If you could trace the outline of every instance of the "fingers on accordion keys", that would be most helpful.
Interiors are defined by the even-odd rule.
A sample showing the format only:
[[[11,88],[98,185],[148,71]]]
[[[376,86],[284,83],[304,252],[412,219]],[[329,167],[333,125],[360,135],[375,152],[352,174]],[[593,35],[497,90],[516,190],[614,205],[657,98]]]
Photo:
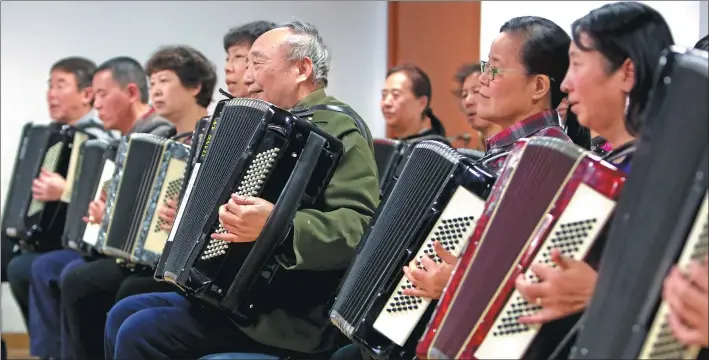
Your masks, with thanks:
[[[537,297],[535,301],[535,304],[540,307],[542,307],[542,299],[541,297]]]

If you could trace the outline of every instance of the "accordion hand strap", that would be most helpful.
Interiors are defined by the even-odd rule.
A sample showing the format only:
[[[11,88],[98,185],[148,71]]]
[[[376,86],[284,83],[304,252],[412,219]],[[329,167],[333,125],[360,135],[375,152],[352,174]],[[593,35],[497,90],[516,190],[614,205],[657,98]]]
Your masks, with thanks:
[[[368,142],[372,142],[371,138],[368,134],[364,120],[354,111],[348,107],[326,104],[319,104],[304,108],[291,109],[291,113],[300,117],[309,117],[313,115],[315,111],[330,111],[345,114],[353,120],[358,131]],[[234,99],[235,97],[226,91],[220,88],[218,92],[230,99]]]
[[[327,111],[341,113],[346,115],[352,119],[358,131],[368,142],[372,141],[366,129],[366,125],[364,121],[358,114],[348,107],[326,104],[320,104],[302,109],[292,109],[292,114],[302,117],[308,117],[313,115],[315,111]]]

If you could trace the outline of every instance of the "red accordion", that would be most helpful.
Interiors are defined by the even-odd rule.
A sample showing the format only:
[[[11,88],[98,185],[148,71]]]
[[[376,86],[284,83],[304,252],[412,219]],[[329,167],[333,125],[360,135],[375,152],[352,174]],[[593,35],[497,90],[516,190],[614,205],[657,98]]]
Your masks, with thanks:
[[[584,258],[613,212],[616,202],[625,180],[625,175],[595,155],[568,142],[552,138],[538,137],[518,141],[510,153],[504,168],[485,205],[485,209],[470,240],[457,265],[424,336],[418,344],[417,353],[420,359],[517,359],[524,358],[541,327],[520,324],[517,318],[537,312],[542,308],[526,301],[515,288],[515,279],[522,274],[531,281],[540,281],[528,268],[533,263],[553,264],[550,251],[556,247],[566,256],[576,259]]]

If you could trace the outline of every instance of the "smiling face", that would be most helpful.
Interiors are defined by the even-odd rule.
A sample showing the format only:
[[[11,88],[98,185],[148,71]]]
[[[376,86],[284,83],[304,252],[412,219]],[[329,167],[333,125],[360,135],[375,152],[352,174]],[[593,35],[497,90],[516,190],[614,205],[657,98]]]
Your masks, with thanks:
[[[297,91],[300,84],[305,81],[312,81],[312,62],[307,58],[300,60],[288,60],[290,45],[287,41],[292,34],[288,28],[278,28],[265,33],[256,40],[249,51],[248,66],[244,76],[244,83],[247,87],[248,96],[263,100],[285,109],[291,109],[299,100]]]
[[[227,87],[230,94],[236,97],[246,97],[248,93],[247,88],[243,81],[243,78],[246,71],[248,54],[250,47],[248,43],[234,44],[228,48],[225,69],[225,75]]]
[[[623,122],[626,95],[632,87],[626,74],[627,64],[622,65],[619,69],[612,72],[608,72],[610,65],[608,61],[600,52],[595,50],[585,51],[581,50],[576,44],[572,42],[569,50],[570,64],[569,69],[561,85],[563,91],[568,93],[568,100],[572,111],[577,117],[580,124],[598,133],[604,133],[606,129],[614,127],[619,121]],[[583,33],[580,38],[583,48],[591,48],[591,40]]]
[[[173,118],[175,114],[181,113],[184,108],[192,106],[196,103],[196,95],[200,92],[200,87],[193,88],[187,88],[183,86],[179,78],[175,72],[170,70],[157,71],[150,75],[150,96],[152,104],[155,109],[157,114],[166,118]]]

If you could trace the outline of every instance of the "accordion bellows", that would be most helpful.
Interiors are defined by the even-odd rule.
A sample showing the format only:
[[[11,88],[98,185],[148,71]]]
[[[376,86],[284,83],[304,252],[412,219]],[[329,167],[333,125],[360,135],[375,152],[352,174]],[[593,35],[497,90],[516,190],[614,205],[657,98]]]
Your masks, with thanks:
[[[456,255],[464,248],[483,209],[484,201],[495,180],[494,175],[474,165],[466,158],[445,144],[433,141],[424,141],[414,146],[409,158],[389,195],[378,209],[369,229],[361,241],[356,258],[350,267],[330,313],[331,322],[335,325],[349,338],[362,345],[372,354],[379,358],[394,357],[407,358],[413,356],[416,343],[425,326],[427,318],[432,310],[430,299],[403,295],[402,291],[413,286],[404,275],[402,267],[414,258],[419,260],[424,256],[429,256],[435,261],[440,262],[433,249],[434,242],[438,241],[449,251]]]
[[[190,147],[178,142],[149,134],[132,134],[119,147],[117,155],[116,166],[108,193],[103,221],[98,235],[97,248],[99,252],[126,260],[133,263],[155,266],[162,252],[168,233],[160,228],[161,222],[157,213],[158,206],[177,196],[181,188]]]
[[[640,135],[627,186],[617,210],[603,255],[596,288],[581,323],[581,328],[570,358],[581,359],[620,358],[679,359],[696,357],[697,348],[688,348],[680,344],[667,326],[665,313],[656,311],[661,307],[663,282],[670,268],[679,260],[679,268],[684,269],[690,257],[700,257],[707,252],[707,219],[705,211],[709,173],[709,129],[707,125],[709,107],[707,103],[709,75],[707,52],[673,47],[662,54],[644,120],[647,124]]]
[[[235,318],[246,321],[249,316],[239,309],[256,312],[265,302],[247,300],[267,290],[280,267],[273,254],[278,246],[286,238],[297,210],[313,206],[325,190],[343,152],[342,142],[307,121],[263,101],[237,98],[220,102],[215,111],[209,131],[192,171],[171,233],[155,273],[156,279],[173,283],[188,294],[228,312]],[[232,193],[261,198],[275,205],[273,210],[258,239],[252,243],[232,243],[211,239],[212,233],[223,231],[218,219],[218,208],[228,201]]]
[[[529,281],[539,281],[528,269],[532,263],[551,264],[551,249],[558,248],[564,255],[582,260],[614,209],[615,201],[623,186],[625,178],[621,172],[594,155],[568,142],[552,138],[536,137],[518,141],[511,152],[498,180],[485,204],[485,209],[465,250],[462,254],[417,351],[419,358],[446,359],[466,358],[487,359],[503,358],[510,359],[524,358],[540,327],[518,324],[517,317],[540,311],[539,307],[524,300],[513,286],[516,278],[523,274]]]

